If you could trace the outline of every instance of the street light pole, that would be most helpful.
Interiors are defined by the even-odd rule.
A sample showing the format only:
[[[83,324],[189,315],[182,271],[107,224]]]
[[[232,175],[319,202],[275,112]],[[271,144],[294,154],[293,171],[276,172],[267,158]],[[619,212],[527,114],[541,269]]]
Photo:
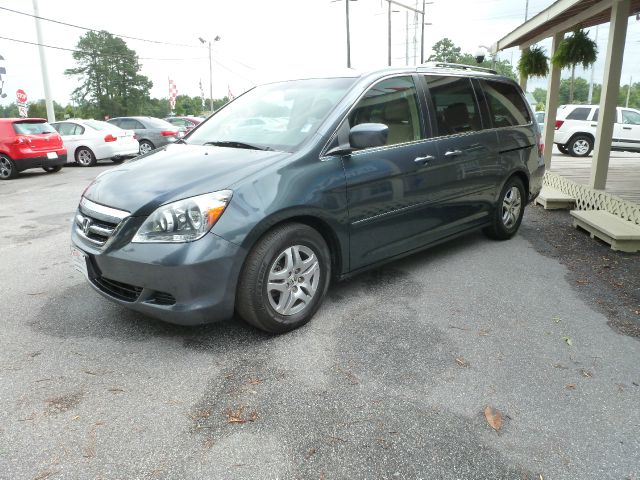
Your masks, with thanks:
[[[392,10],[391,1],[388,1],[388,66],[391,66],[392,62],[391,53],[392,44],[391,43],[392,25],[391,16]]]
[[[199,37],[200,42],[204,44],[208,43],[209,62],[210,78],[210,111],[212,114],[214,110],[213,106],[212,73],[212,41],[207,41],[201,37]],[[220,36],[216,36],[213,40],[214,42],[220,40]]]
[[[39,9],[37,0],[33,0],[33,5],[37,38],[41,65],[41,70],[45,96],[45,102],[47,114],[47,120],[50,122],[55,122],[55,115],[49,83],[48,66],[47,68],[46,54],[44,49],[40,21]]]

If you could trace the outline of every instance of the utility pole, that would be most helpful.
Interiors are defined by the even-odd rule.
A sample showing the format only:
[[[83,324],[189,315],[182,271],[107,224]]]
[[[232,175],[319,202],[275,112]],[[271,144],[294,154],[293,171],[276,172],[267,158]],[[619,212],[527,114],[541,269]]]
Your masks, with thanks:
[[[49,84],[49,80],[47,64],[40,23],[40,15],[37,0],[33,0],[33,5],[37,39],[41,66],[41,70],[44,88],[47,117],[48,122],[55,122],[55,116]]]
[[[528,12],[529,0],[526,0],[525,9],[525,19],[524,17],[525,23],[528,19]]]
[[[350,27],[349,8],[349,4],[351,0],[344,0],[345,1],[346,17],[346,33],[347,55],[347,68],[351,68],[350,44]]]
[[[422,2],[422,9],[421,40],[421,64],[424,63],[424,42],[425,20],[425,9],[426,1],[424,0]]]
[[[589,85],[588,98],[588,104],[592,104],[593,93],[594,77],[595,64],[594,63],[591,67],[590,81]],[[596,25],[595,36],[595,41],[597,45],[598,35],[598,25]]]
[[[630,93],[632,85],[632,76],[630,76],[630,79],[627,92],[626,101],[625,107],[627,108],[629,107]]]
[[[391,52],[392,46],[391,40],[392,28],[391,14],[392,12],[391,1],[388,1],[388,66],[391,66],[392,62]]]
[[[406,16],[405,21],[405,65],[408,66],[409,64],[409,12],[407,9],[405,12]]]

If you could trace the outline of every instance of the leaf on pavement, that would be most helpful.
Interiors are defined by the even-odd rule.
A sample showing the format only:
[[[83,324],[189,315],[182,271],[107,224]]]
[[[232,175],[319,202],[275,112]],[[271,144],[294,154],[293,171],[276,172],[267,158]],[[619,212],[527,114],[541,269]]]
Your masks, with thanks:
[[[462,357],[457,357],[455,360],[458,365],[462,367],[468,367],[469,365],[468,361],[467,361]]]
[[[499,411],[496,410],[489,406],[484,409],[484,414],[486,419],[488,423],[495,431],[499,431],[502,426],[502,416]]]
[[[576,388],[576,384],[567,384],[565,387],[566,389],[575,390]]]
[[[566,336],[561,338],[567,343],[567,345],[571,346],[573,345],[573,341],[571,337],[568,337]]]

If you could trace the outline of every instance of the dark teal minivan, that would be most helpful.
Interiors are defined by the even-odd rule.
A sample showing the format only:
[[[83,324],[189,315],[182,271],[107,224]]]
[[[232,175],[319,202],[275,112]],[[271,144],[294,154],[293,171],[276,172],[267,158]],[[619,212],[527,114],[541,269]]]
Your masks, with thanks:
[[[335,77],[294,80],[257,86],[225,106],[179,141],[105,171],[83,193],[72,230],[72,258],[96,291],[115,302],[166,322],[194,325],[228,318],[235,313],[256,327],[271,332],[285,332],[307,323],[318,309],[332,279],[340,279],[480,228],[499,241],[512,237],[520,226],[525,205],[536,197],[541,189],[544,167],[538,126],[518,84],[494,72],[455,65],[441,64]]]

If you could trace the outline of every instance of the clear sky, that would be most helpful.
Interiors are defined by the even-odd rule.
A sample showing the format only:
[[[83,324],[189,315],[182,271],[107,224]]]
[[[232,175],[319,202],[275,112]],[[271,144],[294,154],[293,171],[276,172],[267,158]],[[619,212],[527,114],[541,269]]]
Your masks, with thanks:
[[[142,73],[153,81],[152,96],[167,97],[169,76],[175,81],[181,94],[199,95],[199,82],[201,78],[207,97],[209,81],[208,52],[199,42],[198,37],[210,39],[220,36],[213,48],[213,81],[214,97],[223,97],[229,90],[236,95],[256,84],[275,78],[339,71],[346,67],[345,27],[345,0],[194,0],[187,2],[160,0],[112,0],[105,2],[86,0],[39,0],[40,16],[94,29],[106,29],[112,33],[192,46],[182,47],[125,39],[128,45],[141,57]],[[435,0],[427,8],[425,38],[425,59],[435,41],[448,36],[467,53],[475,53],[479,45],[489,46],[521,23],[525,15],[525,0]],[[352,65],[358,70],[373,69],[387,65],[387,3],[382,0],[359,0],[350,2],[351,23]],[[5,104],[15,101],[15,89],[25,89],[30,100],[44,97],[37,47],[0,39],[0,54],[5,60],[1,65],[8,69],[3,90],[9,94],[0,103]],[[393,5],[392,22],[392,56],[394,65],[404,65],[406,61],[406,40],[409,39],[409,65],[414,63],[414,38],[416,23],[412,14],[407,17],[405,9]],[[53,98],[66,105],[77,82],[64,76],[63,70],[74,66],[71,52],[46,48]],[[37,42],[33,18],[0,10],[1,37]],[[640,42],[640,22],[630,17],[622,84],[628,83],[630,75],[640,82],[640,66],[637,61]],[[84,30],[42,21],[44,44],[73,49]],[[0,0],[0,6],[33,14],[32,0]],[[529,0],[529,18],[551,4],[552,0]],[[599,28],[598,43],[602,54],[606,48],[608,25]],[[499,58],[517,61],[520,51],[512,49],[500,53]],[[595,82],[601,82],[604,61],[601,57],[595,67]],[[545,80],[530,80],[529,90],[547,85]],[[398,0],[414,7],[417,0]],[[577,74],[587,78],[590,74],[578,70]],[[551,42],[547,40],[541,44],[548,49]],[[594,37],[595,27],[589,33]]]

